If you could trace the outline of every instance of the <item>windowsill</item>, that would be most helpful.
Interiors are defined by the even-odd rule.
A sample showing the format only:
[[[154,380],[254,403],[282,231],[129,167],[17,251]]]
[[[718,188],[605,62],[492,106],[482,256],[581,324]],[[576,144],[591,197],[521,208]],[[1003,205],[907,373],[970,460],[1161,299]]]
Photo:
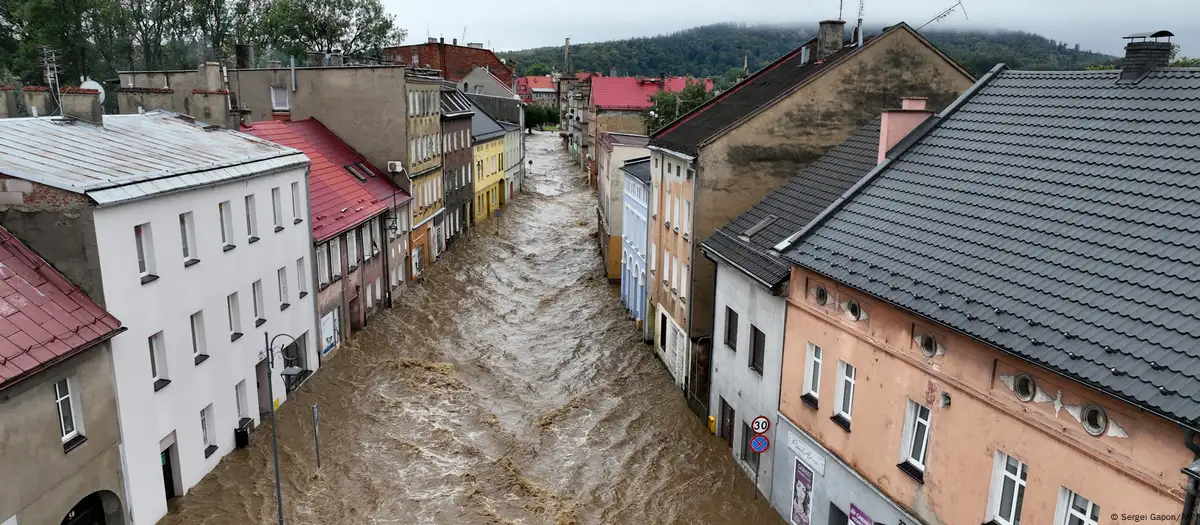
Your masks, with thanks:
[[[197,354],[194,359],[194,365],[198,366],[199,365],[209,359],[210,356],[207,354]]]
[[[230,338],[231,342],[236,341],[241,338],[243,334],[239,332],[236,332],[232,333]]]
[[[761,378],[763,374],[761,367],[757,367],[752,365],[748,367],[751,371],[752,371],[758,374]]]
[[[357,270],[358,266],[356,265],[350,265],[348,269],[348,274],[353,273]]]
[[[154,390],[155,392],[159,391],[164,388],[172,382],[167,379],[159,379],[154,382]]]
[[[245,417],[241,417],[238,424],[238,428],[249,428],[253,422],[252,418]]]
[[[679,233],[679,227],[677,226],[673,228],[674,233]]]
[[[237,247],[235,245],[227,244],[223,246],[223,250],[224,252],[228,252],[232,250]]]
[[[186,267],[190,267],[194,265],[199,263],[200,261],[201,260],[197,259],[192,258],[194,259],[189,259],[184,262],[185,269]]]
[[[206,459],[212,456],[218,449],[218,447],[214,445],[209,445],[209,446],[205,448],[204,454]]]
[[[331,283],[321,283],[323,284],[319,284],[319,290],[323,291],[324,290],[329,287]]]
[[[846,431],[850,433],[851,424],[850,420],[846,419],[842,414],[836,414],[830,418],[831,420]]]
[[[297,218],[293,221],[294,226],[295,225],[300,224],[304,220]]]
[[[284,231],[285,228],[284,227],[280,225],[281,226],[275,226],[274,231],[276,233],[278,233]]]
[[[144,285],[155,281],[159,279],[159,276],[152,274],[142,275],[140,279],[142,285]]]
[[[257,318],[255,322],[255,327],[259,327],[265,323],[267,319],[263,318]]]
[[[727,340],[724,344],[727,348],[728,349],[736,354],[737,350],[735,344],[729,344],[731,343]]]
[[[77,434],[77,435],[67,440],[63,444],[64,453],[68,453],[83,444],[87,440],[86,436],[81,434]]]
[[[801,400],[810,407],[814,409],[819,409],[819,402],[817,398],[810,393],[801,396]]]
[[[248,243],[251,244],[252,244],[260,240],[257,236],[251,236],[250,238],[249,236]]]
[[[340,275],[334,275],[330,283],[340,281],[342,278],[342,276]]]
[[[280,311],[283,311],[290,307],[290,304],[288,303],[282,303],[280,306]]]
[[[299,298],[305,298],[308,294],[309,293],[305,291],[299,293]]]
[[[897,467],[919,483],[924,484],[924,472],[914,465],[907,461],[904,461],[897,465]]]
[[[684,240],[689,240],[689,235],[688,233],[684,233],[682,236]]]

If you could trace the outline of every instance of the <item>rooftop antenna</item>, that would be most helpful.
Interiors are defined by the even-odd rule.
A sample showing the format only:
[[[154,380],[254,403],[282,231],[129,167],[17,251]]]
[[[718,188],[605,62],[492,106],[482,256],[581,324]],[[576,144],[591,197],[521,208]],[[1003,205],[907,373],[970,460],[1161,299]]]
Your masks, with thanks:
[[[461,41],[465,47],[466,43],[467,25],[466,27],[465,25],[464,28]]]
[[[56,111],[61,111],[61,104],[58,74],[57,55],[56,51],[52,46],[45,45],[41,47],[42,60],[41,58],[44,71],[44,76],[51,94],[55,101],[57,106]]]
[[[839,13],[838,20],[844,20],[843,15],[844,0],[839,0]]]
[[[928,25],[934,22],[939,21],[947,17],[957,9],[961,9],[965,18],[969,21],[969,17],[961,0],[957,0],[956,3],[940,12],[929,21],[917,28],[918,32]]]
[[[857,45],[862,48],[863,42],[863,34],[864,30],[863,25],[864,18],[865,0],[859,0],[859,6],[856,30],[857,36]]]

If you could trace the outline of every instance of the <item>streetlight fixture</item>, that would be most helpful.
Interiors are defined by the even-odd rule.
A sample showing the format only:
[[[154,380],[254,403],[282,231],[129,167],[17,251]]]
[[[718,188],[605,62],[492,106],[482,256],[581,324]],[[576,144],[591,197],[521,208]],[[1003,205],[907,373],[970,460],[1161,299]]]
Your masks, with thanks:
[[[282,336],[289,339],[299,348],[299,342],[292,336],[285,333],[277,334],[273,339],[264,331],[264,340],[266,344],[265,352],[268,363],[268,388],[271,405],[272,438],[277,512],[277,519],[278,525],[284,525],[280,476],[277,429],[276,417],[275,413],[277,409],[273,391],[273,372],[275,365],[275,352],[273,348],[275,340]],[[299,366],[289,366],[280,371],[280,375],[284,377],[294,377],[300,375],[303,371]],[[282,357],[282,346],[280,352]]]

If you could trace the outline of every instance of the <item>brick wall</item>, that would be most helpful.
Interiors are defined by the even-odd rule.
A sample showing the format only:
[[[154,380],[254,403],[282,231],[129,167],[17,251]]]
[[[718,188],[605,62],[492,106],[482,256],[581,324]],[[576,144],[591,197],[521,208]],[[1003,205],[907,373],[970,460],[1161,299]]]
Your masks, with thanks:
[[[411,64],[414,53],[416,54],[421,66],[442,70],[445,78],[457,82],[470,73],[475,66],[488,67],[491,72],[508,86],[512,86],[514,71],[507,66],[491,50],[440,43],[428,43],[416,45],[392,47],[384,50],[384,54],[392,61]]]

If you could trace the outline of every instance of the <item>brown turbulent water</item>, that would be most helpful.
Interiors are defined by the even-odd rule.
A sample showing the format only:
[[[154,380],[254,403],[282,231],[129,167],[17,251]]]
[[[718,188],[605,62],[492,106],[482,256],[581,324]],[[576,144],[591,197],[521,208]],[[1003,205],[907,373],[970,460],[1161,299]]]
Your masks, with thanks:
[[[594,196],[551,133],[528,137],[528,151],[534,163],[523,194],[496,218],[476,228],[435,265],[424,283],[409,287],[399,307],[375,317],[278,411],[286,522],[300,524],[694,524],[782,523],[763,498],[753,499],[752,487],[723,446],[688,408],[663,367],[643,343],[620,303],[618,289],[602,278],[595,238]],[[256,428],[250,448],[230,454],[204,480],[176,502],[162,524],[273,524],[275,513],[269,423]],[[311,407],[320,406],[321,469],[315,468]]]

